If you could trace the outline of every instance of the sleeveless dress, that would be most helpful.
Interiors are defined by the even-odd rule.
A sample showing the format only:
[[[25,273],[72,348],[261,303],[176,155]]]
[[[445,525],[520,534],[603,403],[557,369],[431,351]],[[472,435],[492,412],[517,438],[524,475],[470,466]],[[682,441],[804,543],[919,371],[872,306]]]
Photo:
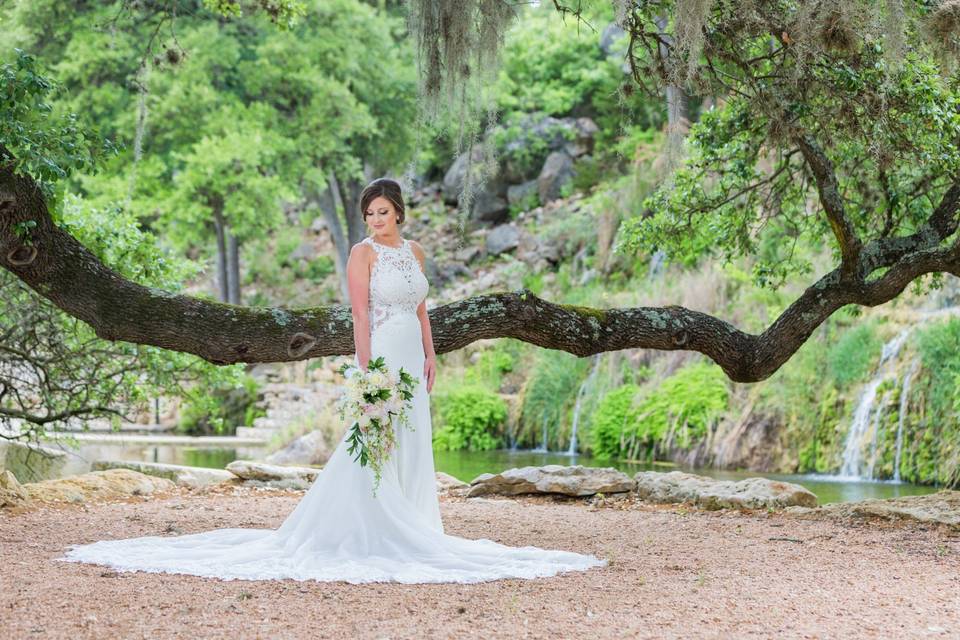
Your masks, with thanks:
[[[174,573],[233,580],[293,579],[322,581],[428,583],[445,582],[470,583],[507,578],[533,578],[608,564],[592,555],[527,546],[514,548],[486,539],[470,539],[444,534],[440,515],[432,450],[431,417],[423,373],[424,357],[421,328],[416,309],[426,296],[429,285],[407,240],[398,247],[385,246],[368,237],[362,241],[372,246],[378,257],[371,271],[369,293],[372,358],[382,355],[391,371],[402,367],[418,380],[409,421],[414,428],[397,427],[397,448],[384,465],[380,484],[374,497],[371,467],[361,467],[348,452],[347,431],[309,490],[277,529],[227,528],[176,536],[151,536],[100,541],[83,545],[70,545],[59,561],[107,565],[117,570]]]

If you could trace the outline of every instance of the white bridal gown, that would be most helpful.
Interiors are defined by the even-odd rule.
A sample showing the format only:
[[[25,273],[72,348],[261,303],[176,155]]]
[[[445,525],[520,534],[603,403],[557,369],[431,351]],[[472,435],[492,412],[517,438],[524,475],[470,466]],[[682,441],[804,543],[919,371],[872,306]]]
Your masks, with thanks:
[[[428,583],[441,582],[469,583],[506,578],[532,578],[605,565],[608,561],[568,551],[506,546],[487,539],[468,539],[443,533],[432,454],[429,398],[423,377],[424,356],[421,329],[416,310],[427,294],[428,283],[406,239],[400,247],[386,246],[367,237],[362,241],[372,245],[378,256],[370,278],[371,357],[383,356],[390,369],[402,367],[421,381],[416,388],[410,420],[415,429],[397,427],[397,448],[385,466],[376,497],[372,493],[373,474],[369,466],[361,467],[347,451],[347,432],[306,494],[277,529],[227,528],[176,536],[154,536],[99,541],[91,544],[72,545],[58,561],[97,563],[121,570],[188,574],[230,580],[294,579],[319,581]]]

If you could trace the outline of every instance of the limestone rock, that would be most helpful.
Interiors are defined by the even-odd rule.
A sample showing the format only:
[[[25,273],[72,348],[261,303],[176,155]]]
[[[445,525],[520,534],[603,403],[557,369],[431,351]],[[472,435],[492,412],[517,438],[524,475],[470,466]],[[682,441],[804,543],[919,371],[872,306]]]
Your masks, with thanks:
[[[798,508],[789,510],[789,515],[818,518],[822,517],[848,519],[871,518],[875,517],[890,520],[902,520],[930,524],[944,525],[952,529],[960,530],[960,491],[945,489],[932,494],[907,496],[884,499],[869,499],[861,501],[829,504],[813,509],[802,509]]]
[[[322,430],[314,430],[297,438],[285,447],[269,455],[265,460],[268,464],[285,465],[313,465],[326,463],[332,453],[330,446]]]
[[[193,487],[201,487],[228,481],[234,478],[234,474],[222,469],[205,468],[171,464],[134,461],[121,461],[99,460],[94,462],[92,466],[94,470],[119,469],[130,469],[144,474],[168,479],[179,485]]]
[[[19,483],[13,473],[8,470],[0,471],[0,507],[11,506],[16,506],[25,502],[29,499],[28,493]]]
[[[171,480],[152,476],[128,469],[109,469],[95,471],[60,479],[55,479],[22,485],[31,500],[42,502],[66,502],[81,503],[93,500],[103,500],[134,495],[148,495],[173,489],[175,485]]]
[[[317,477],[321,470],[316,468],[292,466],[273,465],[246,460],[238,460],[228,464],[226,468],[229,472],[242,479],[248,484],[255,486],[268,486],[278,488],[286,488],[307,489]]]
[[[453,476],[443,472],[436,472],[437,488],[439,492],[456,492],[469,487],[468,483],[464,482]]]
[[[541,467],[531,466],[509,469],[497,474],[482,474],[473,480],[467,495],[472,496],[491,494],[512,495],[526,493],[555,493],[573,496],[586,496],[600,492],[605,493],[626,492],[634,489],[634,481],[627,475],[611,467],[601,468],[578,465],[546,465]]]
[[[492,229],[487,235],[485,240],[487,253],[491,255],[497,255],[514,249],[519,245],[520,239],[520,229],[514,224],[503,224]]]
[[[739,508],[756,508],[797,506],[812,507],[817,505],[817,496],[800,485],[757,477],[737,481],[721,480],[679,471],[663,472],[646,471],[637,473],[634,477],[638,496],[647,501],[661,503],[691,502],[707,509]]]
[[[560,197],[562,187],[574,177],[575,173],[572,156],[563,151],[554,151],[548,156],[537,179],[540,203],[545,204]]]

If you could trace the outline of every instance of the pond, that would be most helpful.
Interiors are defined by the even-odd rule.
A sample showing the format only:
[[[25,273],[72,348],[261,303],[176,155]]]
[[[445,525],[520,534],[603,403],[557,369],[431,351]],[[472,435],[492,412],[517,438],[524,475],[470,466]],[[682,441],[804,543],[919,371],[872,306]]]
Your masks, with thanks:
[[[881,481],[861,481],[816,474],[781,474],[746,471],[733,471],[704,468],[686,468],[668,463],[643,464],[610,460],[598,460],[588,456],[530,450],[495,450],[480,452],[459,451],[455,452],[439,451],[435,452],[436,469],[468,482],[482,473],[497,473],[512,467],[539,466],[551,464],[605,467],[612,466],[632,476],[636,472],[646,470],[665,471],[678,470],[725,480],[737,480],[758,476],[800,484],[818,496],[820,504],[855,501],[871,498],[885,498],[932,493],[937,491],[938,487]]]

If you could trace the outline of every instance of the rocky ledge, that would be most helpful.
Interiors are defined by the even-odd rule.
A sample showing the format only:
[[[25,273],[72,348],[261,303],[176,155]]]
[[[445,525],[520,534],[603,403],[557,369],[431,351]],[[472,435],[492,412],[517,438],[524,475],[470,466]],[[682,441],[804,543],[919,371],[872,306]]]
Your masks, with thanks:
[[[931,494],[881,499],[869,499],[855,502],[833,503],[814,508],[794,507],[785,510],[785,514],[802,518],[827,518],[845,520],[879,519],[893,521],[909,521],[933,525],[942,525],[955,530],[960,530],[960,491],[952,490],[942,490]]]

